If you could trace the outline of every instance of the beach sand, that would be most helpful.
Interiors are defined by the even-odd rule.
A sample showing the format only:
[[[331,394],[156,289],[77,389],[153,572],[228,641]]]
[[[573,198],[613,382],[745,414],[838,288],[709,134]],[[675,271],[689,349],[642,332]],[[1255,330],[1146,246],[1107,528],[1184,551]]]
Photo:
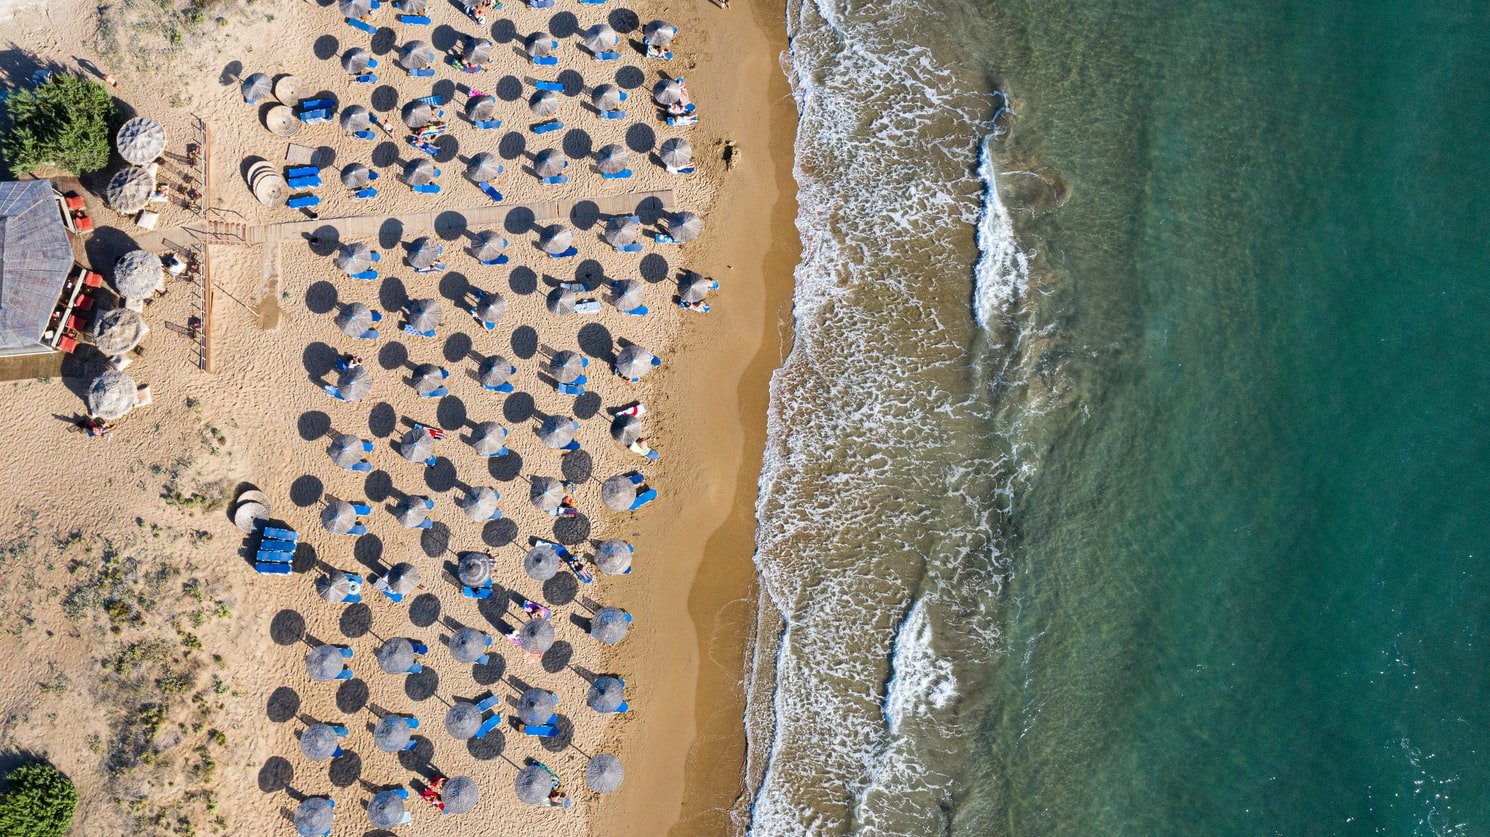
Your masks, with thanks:
[[[475,834],[500,820],[504,831],[573,834],[719,833],[738,794],[743,756],[739,686],[752,607],[752,517],[768,376],[784,348],[794,238],[788,172],[792,109],[781,72],[778,10],[637,4],[637,19],[666,18],[683,28],[670,65],[627,53],[617,65],[593,62],[566,36],[559,70],[590,85],[618,77],[632,86],[627,120],[605,124],[566,94],[559,114],[571,128],[548,142],[526,132],[530,69],[511,42],[544,25],[565,32],[603,20],[626,23],[614,5],[540,11],[514,6],[493,18],[499,55],[485,75],[469,76],[442,65],[434,79],[408,79],[385,50],[417,37],[443,48],[476,27],[450,6],[430,7],[434,28],[402,26],[375,41],[380,85],[356,88],[339,68],[340,53],[367,42],[327,6],[284,0],[236,10],[216,32],[187,40],[168,72],[104,63],[90,38],[94,8],[62,3],[0,24],[14,43],[33,44],[42,59],[118,73],[129,110],[160,118],[181,154],[199,115],[211,131],[211,206],[274,245],[213,246],[213,373],[203,373],[184,326],[196,309],[195,288],[179,282],[145,311],[153,332],[128,372],[152,387],[155,403],[126,417],[108,442],[66,432],[62,419],[81,412],[82,379],[1,383],[13,407],[0,417],[0,452],[15,473],[1,496],[0,603],[8,614],[0,652],[22,661],[0,691],[0,749],[43,753],[76,779],[81,797],[77,833],[243,833],[291,833],[286,817],[305,794],[338,799],[336,834],[364,834],[370,792],[438,772],[475,777],[483,791],[477,814],[443,819],[418,804],[404,834]],[[292,211],[254,204],[241,174],[253,156],[283,166],[286,143],[265,131],[231,75],[294,72],[306,89],[392,111],[412,97],[450,91],[450,82],[490,87],[502,100],[503,129],[482,135],[450,113],[458,156],[442,155],[441,195],[414,196],[396,181],[396,162],[417,154],[403,143],[358,143],[333,124],[305,129],[294,141],[322,149],[321,219],[363,215],[392,219],[361,239],[383,253],[380,282],[353,283],[332,264],[330,228],[313,250]],[[560,475],[561,457],[537,442],[532,415],[574,411],[583,421],[579,437],[599,479],[640,466],[662,497],[641,513],[616,515],[600,506],[598,479],[579,488],[592,537],[623,537],[637,545],[636,572],[581,587],[566,573],[543,585],[523,577],[519,560],[530,537],[553,537],[554,521],[527,504],[525,475]],[[579,259],[554,263],[536,249],[534,231],[509,226],[511,265],[483,268],[469,256],[454,214],[437,220],[449,273],[421,277],[402,264],[402,245],[422,233],[419,217],[490,205],[459,172],[473,150],[502,151],[510,170],[497,182],[509,206],[531,206],[575,226]],[[397,606],[369,590],[366,607],[340,609],[314,597],[311,571],[280,579],[254,575],[220,501],[248,483],[268,492],[277,516],[304,533],[298,565],[376,572],[408,559],[425,579],[413,600]],[[464,600],[446,576],[455,552],[476,549],[498,556],[497,585],[554,605],[559,645],[535,665],[498,638],[499,662],[470,671],[440,647],[454,627],[517,624],[517,611]],[[647,91],[659,68],[687,76],[704,121],[691,131],[699,174],[674,178],[637,152],[631,181],[604,182],[578,158],[611,141],[642,149],[683,133],[653,120]],[[567,741],[546,744],[507,727],[470,747],[449,739],[441,725],[449,699],[504,695],[530,683],[559,693]],[[600,241],[594,215],[620,195],[672,189],[672,205],[705,214],[705,236],[679,249],[648,243],[644,260],[615,253]],[[648,317],[628,317],[606,304],[599,315],[555,318],[543,309],[547,284],[584,274],[631,278],[646,277]],[[92,201],[99,228],[83,249],[105,274],[118,252],[188,243],[200,221],[182,207],[164,211],[158,232],[146,233]],[[526,757],[538,757],[561,775],[576,806],[566,813],[522,805],[511,795],[514,772]],[[563,398],[542,382],[540,347],[584,349],[596,398]],[[649,405],[650,439],[663,456],[654,466],[611,442],[606,411],[640,398]],[[374,373],[373,395],[356,405],[332,401],[318,390],[336,355],[358,351]],[[311,683],[302,663],[310,641],[347,642],[357,650],[352,685]],[[348,724],[353,758],[313,764],[299,754],[295,736],[311,720]],[[405,679],[376,673],[371,651],[390,635],[428,643],[427,674]],[[420,748],[396,757],[373,749],[368,728],[385,711],[420,717]],[[329,496],[370,502],[369,537],[339,538],[319,527],[319,508]],[[625,607],[637,617],[630,637],[613,651],[585,636],[582,617],[599,604]],[[414,420],[447,428],[434,469],[399,458],[390,444]],[[561,146],[572,158],[569,187],[545,188],[518,170],[518,153]],[[623,337],[655,351],[665,363],[638,385],[609,375],[605,359]],[[632,712],[600,717],[584,706],[587,672],[625,676]],[[376,442],[371,475],[336,470],[324,452],[332,432],[351,432]],[[397,334],[400,304],[420,296],[439,298],[446,316],[435,341]],[[353,300],[385,312],[382,341],[356,342],[334,327],[336,307]],[[681,311],[670,299],[683,266],[721,281],[709,315]],[[583,789],[584,761],[598,751],[620,754],[628,770],[624,788],[604,798]],[[477,358],[500,352],[518,364],[517,396],[484,393],[470,375]],[[465,486],[496,486],[510,524],[473,524],[453,506]],[[353,203],[335,180],[341,165],[371,159],[383,167],[376,201]],[[514,458],[480,460],[462,439],[483,419],[507,425]],[[495,332],[483,332],[459,306],[475,289],[500,291],[510,308]],[[385,509],[404,494],[434,497],[435,530],[401,529]],[[403,380],[414,362],[448,367],[451,397],[420,400]],[[142,52],[159,31],[140,23]],[[276,328],[258,327],[272,307]],[[24,60],[5,69],[23,79]]]

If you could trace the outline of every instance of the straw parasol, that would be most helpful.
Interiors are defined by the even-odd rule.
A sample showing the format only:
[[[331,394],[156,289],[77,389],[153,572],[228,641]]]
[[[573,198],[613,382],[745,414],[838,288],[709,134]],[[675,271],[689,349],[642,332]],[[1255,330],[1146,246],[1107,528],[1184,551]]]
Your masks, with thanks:
[[[131,214],[143,209],[147,204],[155,188],[154,178],[147,168],[131,166],[118,172],[110,179],[105,191],[106,198],[110,206],[121,214]]]
[[[416,15],[424,15],[427,8],[427,0],[401,0],[398,10],[405,14]]]
[[[685,273],[680,282],[679,289],[680,298],[684,303],[695,304],[704,300],[713,289],[713,280],[696,273],[690,272]]]
[[[472,255],[479,261],[485,262],[495,260],[501,255],[501,251],[507,246],[507,240],[495,231],[485,231],[477,235],[472,246]]]
[[[390,714],[385,716],[375,725],[374,732],[375,745],[384,752],[399,752],[408,744],[412,737],[413,729],[403,715]]]
[[[404,799],[392,790],[386,790],[375,794],[369,803],[367,808],[369,819],[374,826],[380,828],[392,828],[402,823],[405,812]]]
[[[420,70],[428,68],[434,63],[437,53],[429,43],[421,40],[415,40],[406,44],[400,49],[398,63],[407,70]]]
[[[359,462],[365,454],[363,440],[354,434],[341,434],[334,438],[327,450],[328,455],[338,467],[347,468]]]
[[[505,443],[508,433],[506,429],[494,421],[488,421],[477,424],[473,430],[471,445],[480,456],[494,456],[505,447]]]
[[[407,562],[400,562],[393,565],[383,579],[391,591],[400,595],[408,595],[416,589],[421,579],[421,574],[416,566]]]
[[[536,764],[525,767],[519,771],[515,780],[515,793],[518,799],[524,803],[536,805],[543,805],[547,803],[548,795],[555,785],[555,781],[548,771]]]
[[[371,114],[366,107],[359,105],[352,105],[343,109],[340,115],[340,122],[342,129],[349,133],[356,133],[367,130],[371,124]]]
[[[372,381],[370,373],[365,366],[358,365],[349,368],[341,372],[338,377],[337,388],[344,400],[350,402],[358,401],[370,393]]]
[[[557,45],[556,41],[546,32],[539,31],[532,34],[524,40],[524,46],[529,56],[535,58],[550,56]]]
[[[539,246],[545,253],[554,254],[561,253],[568,249],[573,243],[573,232],[569,228],[559,224],[547,226],[541,233],[539,239]]]
[[[468,813],[474,809],[479,799],[479,788],[474,780],[466,776],[457,776],[447,780],[442,789],[443,815],[454,815]]]
[[[261,502],[240,502],[233,514],[234,525],[247,534],[252,534],[257,525],[257,520],[267,518],[270,510]]]
[[[495,46],[492,40],[485,38],[476,38],[467,41],[463,55],[465,63],[482,67],[491,61]]]
[[[574,312],[578,301],[577,294],[572,290],[558,286],[552,290],[547,297],[546,301],[547,311],[556,316],[566,316]]]
[[[397,522],[401,525],[408,528],[418,528],[429,516],[429,510],[423,497],[407,495],[396,504],[392,512]]]
[[[539,619],[535,618],[525,622],[516,632],[518,644],[525,650],[534,653],[543,653],[549,650],[554,641],[554,629],[548,619]]]
[[[406,307],[406,317],[410,325],[420,331],[427,331],[435,329],[442,322],[442,309],[437,299],[431,298],[423,298],[410,301]]]
[[[554,693],[540,688],[529,688],[522,693],[518,700],[517,707],[517,717],[527,724],[545,724],[553,714],[558,704],[558,698]]]
[[[487,652],[492,640],[489,636],[480,631],[473,628],[461,628],[454,632],[448,646],[452,657],[458,662],[466,664],[474,664]]]
[[[346,189],[360,189],[369,185],[372,180],[372,173],[369,167],[362,163],[352,163],[344,168],[341,173],[341,181]]]
[[[626,246],[636,241],[641,229],[640,218],[635,215],[625,215],[621,216],[612,216],[607,219],[604,230],[605,241],[612,246],[618,248]]]
[[[681,102],[684,94],[683,85],[674,79],[661,79],[653,88],[653,96],[655,101],[662,106],[670,106]]]
[[[433,162],[428,157],[422,157],[410,161],[404,166],[402,174],[405,183],[411,186],[427,185],[435,180],[437,169]]]
[[[351,503],[337,498],[330,503],[322,510],[321,519],[324,527],[333,534],[341,535],[349,533],[356,524],[357,514]]]
[[[498,387],[505,383],[516,368],[502,355],[493,355],[482,361],[478,366],[477,373],[483,387]]]
[[[479,183],[491,180],[504,170],[498,157],[490,152],[481,152],[472,156],[465,167],[465,177],[472,182]]]
[[[417,393],[422,396],[429,396],[442,386],[446,376],[445,370],[434,364],[424,363],[416,366],[412,373],[412,384]]]
[[[693,150],[688,140],[680,137],[674,137],[663,142],[659,148],[658,154],[663,163],[670,168],[682,168],[687,166],[691,163],[693,156]]]
[[[474,487],[469,490],[465,496],[458,504],[467,517],[476,521],[488,521],[498,514],[498,503],[501,495],[494,489],[490,487]],[[478,582],[476,587],[485,582]]]
[[[386,673],[394,675],[406,674],[416,661],[416,655],[411,641],[403,637],[394,637],[386,640],[379,646],[375,653],[376,659],[380,668]],[[385,723],[390,719],[384,718]]]
[[[674,25],[661,20],[654,20],[643,26],[643,41],[646,45],[664,47],[671,43],[678,33],[678,28]]]
[[[584,31],[582,41],[584,47],[593,53],[599,53],[610,49],[618,44],[619,38],[614,29],[606,23],[600,23],[592,26]]]
[[[637,417],[633,415],[623,415],[618,417],[613,421],[611,432],[613,439],[619,444],[628,447],[645,436],[645,427],[643,422]]]
[[[341,604],[352,591],[352,578],[347,574],[338,570],[333,570],[329,574],[318,577],[315,583],[315,588],[318,596],[329,603],[336,604]]]
[[[634,548],[627,542],[617,539],[608,539],[597,545],[594,556],[594,563],[601,572],[608,575],[618,575],[625,574],[630,570]]]
[[[330,725],[324,724],[311,724],[301,735],[299,740],[301,751],[305,756],[313,761],[321,761],[332,758],[339,746],[339,737],[334,729]]]
[[[338,8],[343,17],[357,19],[367,16],[373,11],[373,4],[372,0],[339,0]]]
[[[524,559],[524,571],[531,578],[538,581],[546,581],[556,575],[559,570],[559,558],[553,547],[546,544],[541,544],[529,550]]]
[[[685,243],[696,239],[701,232],[703,226],[701,217],[693,212],[685,211],[670,215],[667,219],[668,234],[678,243]]]
[[[620,474],[607,479],[602,485],[602,501],[610,509],[614,511],[628,511],[636,499],[638,493],[628,474]]]
[[[409,430],[402,438],[399,447],[400,454],[410,461],[424,463],[433,455],[434,441],[427,428],[420,427]]]
[[[489,120],[495,112],[497,100],[490,96],[474,96],[468,99],[465,108],[466,117],[474,122]]]
[[[541,117],[551,117],[557,113],[559,102],[557,94],[552,91],[541,90],[535,93],[529,100],[529,109],[535,115]]]
[[[416,269],[422,270],[431,268],[438,262],[442,248],[438,243],[429,237],[425,236],[415,239],[411,244],[407,256],[408,263]]]
[[[283,105],[276,105],[268,110],[264,115],[265,127],[272,133],[278,136],[285,137],[293,136],[298,133],[305,123],[296,117],[291,107]]]
[[[596,610],[591,619],[590,636],[600,642],[611,645],[617,644],[625,638],[630,624],[628,614],[623,610],[612,607],[604,607]]]
[[[256,72],[243,79],[240,86],[241,94],[247,104],[256,104],[265,97],[269,96],[272,91],[272,81],[269,76],[261,72]]]
[[[563,449],[573,440],[579,428],[579,423],[570,417],[557,415],[549,415],[541,421],[537,430],[537,434],[544,445],[554,449]]]
[[[359,242],[342,246],[336,257],[336,264],[338,268],[349,274],[361,273],[371,267],[373,263],[372,252],[366,244]]]
[[[463,585],[475,588],[484,586],[491,581],[492,560],[490,556],[480,552],[465,552],[460,555],[457,570],[457,577]]]
[[[567,166],[567,162],[557,149],[550,148],[539,151],[534,157],[534,170],[541,177],[550,177],[560,174]]]
[[[145,165],[160,157],[166,145],[166,135],[163,126],[157,121],[149,117],[137,116],[125,122],[116,134],[116,146],[121,156],[125,161],[135,165]]]
[[[121,418],[135,406],[137,401],[137,385],[130,376],[120,371],[109,369],[99,374],[90,385],[86,394],[86,405],[90,415],[99,419],[109,421]]]
[[[572,383],[582,374],[584,366],[584,360],[580,354],[571,350],[563,350],[554,354],[549,361],[549,371],[558,382],[567,384]]]
[[[346,51],[342,57],[342,65],[344,70],[351,75],[359,75],[366,71],[372,62],[372,55],[367,49],[360,47],[355,47]]]
[[[622,376],[634,380],[642,378],[656,365],[657,358],[645,349],[634,343],[624,346],[617,355],[615,366],[617,373]]]
[[[624,684],[620,679],[608,676],[600,676],[594,680],[587,694],[587,704],[595,711],[601,713],[611,713],[616,712],[624,701]]]
[[[301,92],[302,84],[301,80],[291,74],[285,74],[275,80],[273,92],[275,97],[282,105],[293,106],[301,101]]]
[[[472,703],[465,701],[457,700],[452,704],[445,717],[445,727],[448,733],[456,740],[467,740],[473,737],[478,730],[482,722],[482,711]]]
[[[433,119],[433,110],[431,105],[423,100],[414,99],[405,104],[401,110],[401,118],[407,127],[418,130],[428,124]]]
[[[629,163],[630,154],[625,148],[617,144],[610,144],[601,148],[596,154],[597,166],[602,173],[609,174],[616,174],[626,169]]]
[[[623,100],[622,90],[614,84],[606,83],[598,86],[591,92],[591,102],[597,110],[606,111],[616,110]]]
[[[296,811],[294,819],[297,837],[320,837],[331,830],[334,819],[334,803],[330,799],[323,797],[310,797],[301,802]]]
[[[126,308],[115,308],[98,315],[92,325],[91,334],[94,345],[104,355],[121,355],[136,347],[149,332],[140,313]]]
[[[562,483],[558,479],[551,477],[534,477],[531,482],[530,493],[530,502],[541,511],[550,512],[558,509],[565,495]]]
[[[616,281],[612,288],[613,294],[612,301],[617,309],[623,311],[630,311],[644,305],[644,286],[640,281],[633,279]]]
[[[624,776],[622,764],[615,755],[601,753],[591,758],[586,767],[585,776],[586,783],[592,791],[603,794],[613,792],[621,786]]]
[[[115,287],[120,296],[126,299],[144,299],[149,297],[159,289],[164,280],[164,271],[160,257],[154,253],[143,249],[136,249],[126,253],[114,263],[114,281]]]
[[[372,310],[367,306],[359,301],[346,305],[338,314],[335,321],[339,328],[346,334],[353,337],[360,337],[373,327]]]
[[[314,680],[321,682],[328,682],[336,679],[345,668],[345,659],[339,647],[331,645],[321,645],[312,649],[306,656],[306,667],[308,675]]]

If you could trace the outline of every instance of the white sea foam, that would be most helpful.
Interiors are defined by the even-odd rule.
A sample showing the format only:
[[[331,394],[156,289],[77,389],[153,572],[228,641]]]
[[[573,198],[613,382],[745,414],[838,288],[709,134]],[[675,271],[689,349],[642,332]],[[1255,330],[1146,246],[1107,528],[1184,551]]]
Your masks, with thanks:
[[[1029,272],[1028,253],[1017,240],[1010,216],[998,194],[996,162],[993,150],[993,134],[988,134],[981,143],[978,173],[984,184],[983,204],[977,228],[977,238],[980,255],[974,274],[974,312],[980,325],[987,325],[993,320],[1011,310],[1026,288]]]

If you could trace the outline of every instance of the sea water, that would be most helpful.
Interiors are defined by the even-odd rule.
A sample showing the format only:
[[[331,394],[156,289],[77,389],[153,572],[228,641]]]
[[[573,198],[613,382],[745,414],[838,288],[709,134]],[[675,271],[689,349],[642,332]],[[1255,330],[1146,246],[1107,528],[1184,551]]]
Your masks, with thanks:
[[[795,147],[803,257],[796,274],[794,349],[774,378],[758,513],[762,608],[749,695],[750,804],[741,821],[753,834],[1116,834],[1482,833],[1489,829],[1490,690],[1480,641],[1490,612],[1486,541],[1490,536],[1490,357],[1484,336],[1490,313],[1489,7],[1468,2],[1334,4],[795,0],[787,6],[793,84],[802,121]]]

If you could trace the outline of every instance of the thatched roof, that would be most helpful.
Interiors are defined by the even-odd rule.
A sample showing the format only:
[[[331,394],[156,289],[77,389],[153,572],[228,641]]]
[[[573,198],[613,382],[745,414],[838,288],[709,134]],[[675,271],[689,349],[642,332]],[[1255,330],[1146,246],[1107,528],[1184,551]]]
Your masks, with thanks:
[[[62,287],[73,266],[73,254],[49,181],[0,182],[0,353],[38,344],[61,294]]]

